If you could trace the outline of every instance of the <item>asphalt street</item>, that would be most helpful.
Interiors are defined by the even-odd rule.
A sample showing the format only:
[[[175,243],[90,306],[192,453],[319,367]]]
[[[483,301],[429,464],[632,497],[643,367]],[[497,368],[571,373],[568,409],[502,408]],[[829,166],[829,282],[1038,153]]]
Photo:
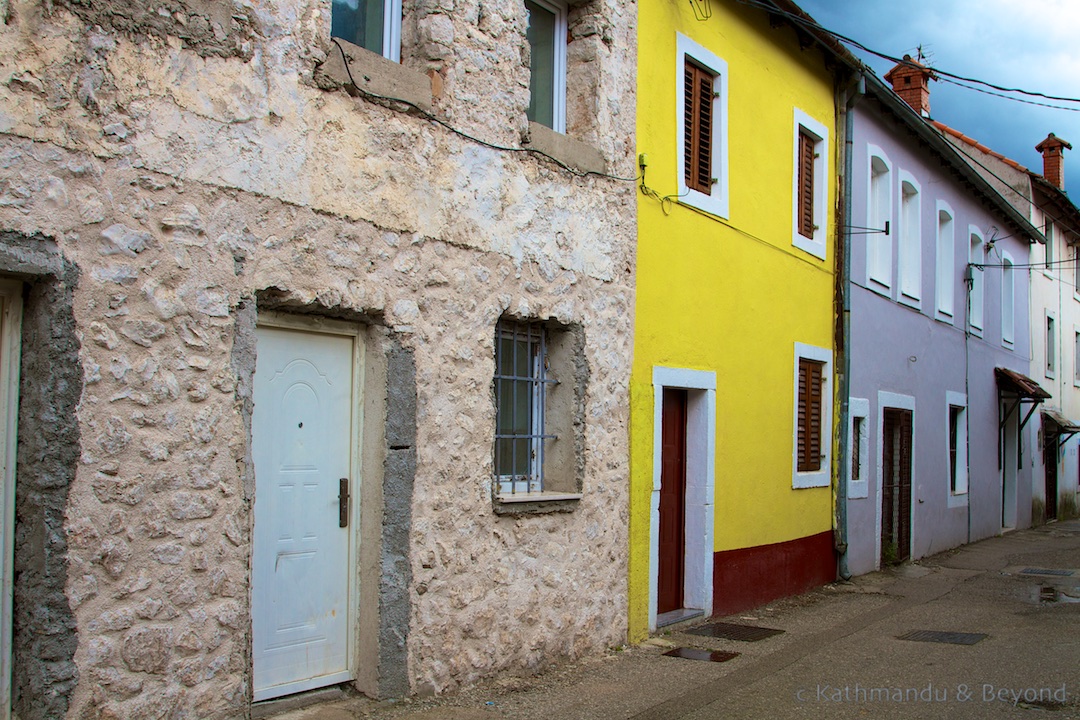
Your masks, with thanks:
[[[351,720],[358,717],[404,720],[560,720],[564,719],[703,720],[718,718],[1080,718],[1080,519],[1011,533],[888,570],[837,583],[742,614],[708,621],[784,631],[755,641],[708,637],[688,631],[705,623],[662,633],[639,646],[611,650],[602,656],[556,665],[534,676],[499,676],[441,697],[388,702],[323,692],[323,703],[289,711],[287,702],[259,707],[260,715],[280,710],[276,720]],[[690,655],[732,657],[721,662],[664,655],[676,648],[691,648]]]

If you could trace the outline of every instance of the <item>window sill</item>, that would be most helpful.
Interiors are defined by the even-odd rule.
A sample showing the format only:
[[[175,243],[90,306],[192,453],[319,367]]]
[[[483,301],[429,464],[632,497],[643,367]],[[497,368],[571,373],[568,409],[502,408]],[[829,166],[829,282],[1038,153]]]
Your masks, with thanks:
[[[583,495],[579,493],[549,492],[520,493],[509,495],[496,495],[494,503],[495,514],[513,515],[522,514],[540,514],[562,512],[572,512],[577,506]]]
[[[796,490],[802,489],[823,488],[830,487],[831,482],[830,473],[826,470],[812,471],[797,472],[793,475],[792,488]],[[822,463],[824,468],[829,468],[829,462],[827,459],[823,459]]]
[[[354,96],[358,91],[406,102],[428,112],[432,111],[432,79],[417,71],[403,66],[376,53],[343,40],[335,38],[344,50],[349,62],[347,67],[338,46],[331,42],[326,62],[315,70],[315,83],[324,90],[344,89]]]
[[[793,234],[792,241],[792,246],[821,260],[825,260],[827,255],[826,244],[823,231],[815,231],[815,238],[808,238],[797,231]]]
[[[585,143],[558,132],[544,125],[529,121],[529,134],[524,143],[527,147],[548,155],[562,163],[581,172],[603,173],[607,170],[604,158],[600,151]]]
[[[922,307],[921,304],[921,298],[909,295],[903,292],[901,292],[897,302],[901,304],[921,312]]]
[[[867,288],[873,292],[888,299],[893,300],[891,286],[885,284],[875,278],[869,278],[867,284]]]
[[[968,504],[968,491],[959,492],[950,490],[947,499],[947,508],[951,508],[966,507]]]

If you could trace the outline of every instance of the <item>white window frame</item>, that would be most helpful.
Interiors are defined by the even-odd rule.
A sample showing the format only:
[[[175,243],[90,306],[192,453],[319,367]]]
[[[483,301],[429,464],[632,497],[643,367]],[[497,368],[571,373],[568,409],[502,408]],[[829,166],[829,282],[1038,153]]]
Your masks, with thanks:
[[[1008,252],[1002,252],[1001,291],[1000,301],[1001,311],[1001,337],[1003,346],[1012,349],[1015,341],[1016,319],[1016,281],[1014,276],[1015,268],[1014,260]]]
[[[1043,332],[1043,344],[1044,374],[1046,378],[1055,379],[1059,368],[1058,351],[1060,329],[1055,312],[1048,310],[1045,313]]]
[[[869,497],[869,400],[864,398],[849,398],[849,416],[848,439],[849,457],[855,446],[859,448],[859,480],[855,480],[851,472],[853,465],[850,461],[846,463],[845,472],[848,482],[848,499],[860,499]],[[855,436],[856,418],[862,419],[861,432]]]
[[[870,230],[867,245],[867,286],[872,290],[891,297],[892,277],[892,255],[894,229],[896,224],[893,220],[893,193],[892,188],[893,166],[884,150],[874,144],[867,144],[867,226]],[[881,194],[881,199],[885,206],[880,211],[881,218],[875,215],[876,206],[874,189],[874,161],[875,157],[887,168],[883,174],[888,185]],[[885,221],[889,223],[890,231],[888,235],[876,231],[883,230]],[[880,263],[880,267],[876,266],[875,259]],[[872,251],[871,246],[878,250]]]
[[[499,340],[509,335],[516,339],[519,335],[528,341],[530,348],[535,341],[538,353],[531,361],[528,376],[516,376],[521,380],[526,380],[531,386],[529,390],[529,404],[531,419],[528,438],[530,447],[529,470],[526,478],[518,478],[515,474],[503,475],[498,474],[498,437],[496,436],[495,461],[495,478],[497,485],[497,494],[500,498],[518,495],[528,496],[544,493],[544,445],[546,432],[545,421],[545,394],[547,379],[547,330],[541,323],[503,319],[497,325],[495,356],[495,372],[499,367]],[[499,384],[504,379],[497,377],[495,387],[496,434],[498,433],[499,402]],[[523,489],[517,488],[522,482],[527,486]]]
[[[936,202],[935,223],[936,228],[935,295],[936,319],[952,323],[954,318],[956,286],[955,282],[956,230],[956,215],[949,204],[941,199]],[[943,224],[942,219],[943,214],[948,216],[947,224]],[[943,233],[943,227],[947,227],[949,232]]]
[[[677,125],[676,142],[678,201],[722,218],[729,219],[728,114],[728,67],[724,60],[684,35],[677,33],[677,52],[675,77],[676,97],[676,121]],[[683,111],[685,99],[684,82],[684,68],[688,57],[696,64],[714,74],[713,90],[716,95],[713,108],[711,172],[716,181],[709,195],[688,187],[685,180],[684,140],[686,131]]]
[[[1073,269],[1073,276],[1070,283],[1073,287],[1074,300],[1080,301],[1080,245],[1073,245],[1072,250],[1071,265]]]
[[[985,326],[985,269],[971,267],[971,285],[968,291],[968,322],[971,333],[976,336],[981,337]],[[972,238],[978,238],[977,250],[981,252],[985,245],[985,238],[980,228],[974,225],[969,225],[968,232],[968,265],[981,264],[985,261],[985,257],[980,257],[978,252],[974,252],[976,244],[972,242]]]
[[[945,447],[945,474],[948,499],[947,507],[961,507],[967,505],[969,488],[967,460],[967,414],[968,410],[966,394],[953,391],[946,391],[944,436],[946,440]],[[956,456],[956,491],[951,490],[951,479],[949,461],[949,437],[952,407],[962,408],[958,421]]]
[[[1053,278],[1058,270],[1055,264],[1058,258],[1055,243],[1055,237],[1057,233],[1057,229],[1056,225],[1052,219],[1044,215],[1043,232],[1046,239],[1046,243],[1043,248],[1043,271],[1045,276]]]
[[[922,256],[921,209],[922,195],[921,186],[911,173],[901,169],[898,174],[897,204],[899,208],[898,219],[898,297],[901,302],[921,309],[922,283]],[[909,223],[910,218],[905,215],[904,184],[910,185],[914,190],[914,223]]]
[[[792,433],[792,488],[799,489],[829,487],[831,483],[832,419],[833,400],[832,385],[832,361],[833,357],[831,349],[795,342],[794,347]],[[817,471],[798,472],[798,408],[799,386],[799,362],[801,358],[822,363],[822,407],[821,440],[822,454],[821,463]]]
[[[382,56],[394,62],[400,62],[402,9],[402,0],[383,0]],[[334,12],[331,7],[331,14]]]
[[[829,168],[829,134],[826,126],[798,108],[794,108],[793,138],[792,209],[792,245],[824,261],[827,253],[827,234],[829,222],[827,207]],[[815,224],[812,238],[807,238],[799,232],[798,196],[800,192],[798,171],[800,135],[804,133],[815,139],[814,147],[815,157],[813,182],[814,186],[813,209]]]
[[[552,130],[564,135],[566,127],[566,85],[567,61],[568,5],[560,0],[528,0],[555,15],[555,26],[554,30],[555,38],[553,77],[554,78],[552,116],[553,114]],[[402,0],[393,0],[398,3]]]
[[[1080,325],[1073,325],[1074,335],[1074,345],[1073,360],[1074,364],[1072,376],[1073,387],[1080,387]]]

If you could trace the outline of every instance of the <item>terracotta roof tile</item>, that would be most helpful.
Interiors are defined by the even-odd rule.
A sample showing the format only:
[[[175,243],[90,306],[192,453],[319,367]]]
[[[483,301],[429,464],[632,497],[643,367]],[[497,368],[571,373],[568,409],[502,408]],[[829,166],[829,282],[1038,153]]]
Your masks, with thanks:
[[[931,120],[931,124],[940,131],[956,138],[968,145],[988,155],[993,157],[1022,172],[1038,175],[1019,163],[1005,156],[990,149],[986,146],[939,121]]]

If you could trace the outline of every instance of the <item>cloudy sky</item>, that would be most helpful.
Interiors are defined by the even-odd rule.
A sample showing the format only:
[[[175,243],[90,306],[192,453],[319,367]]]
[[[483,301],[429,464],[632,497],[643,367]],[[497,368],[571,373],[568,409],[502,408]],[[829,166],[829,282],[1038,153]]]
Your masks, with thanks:
[[[875,50],[892,56],[913,55],[921,44],[928,65],[958,75],[1062,97],[1080,98],[1080,0],[795,0],[824,27],[850,37]],[[1045,108],[993,97],[941,81],[931,83],[931,117],[959,130],[1035,171],[1042,173],[1042,158],[1033,148],[1050,132],[1072,143],[1075,149],[1065,153],[1066,185],[1074,201],[1080,204],[1080,112]],[[882,77],[894,64],[850,48]],[[1080,109],[1080,103],[1067,103],[1031,98],[1028,99]]]

